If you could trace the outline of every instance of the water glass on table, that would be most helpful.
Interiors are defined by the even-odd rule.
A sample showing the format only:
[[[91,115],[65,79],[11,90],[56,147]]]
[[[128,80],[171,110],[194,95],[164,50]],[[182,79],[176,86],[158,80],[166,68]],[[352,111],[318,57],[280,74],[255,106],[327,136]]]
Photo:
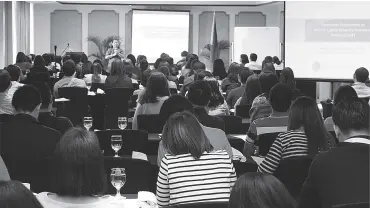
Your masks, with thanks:
[[[115,156],[113,157],[119,157],[118,152],[121,149],[122,145],[122,136],[120,135],[112,135],[111,138],[111,146],[114,151],[115,151]]]
[[[117,191],[115,196],[118,198],[119,197],[121,197],[120,190],[124,185],[126,181],[126,179],[125,168],[112,168],[111,171],[110,180],[111,178],[111,184],[115,187]]]
[[[125,117],[118,117],[118,125],[119,129],[124,130],[127,126],[127,118]]]
[[[90,129],[92,126],[93,122],[93,118],[91,117],[84,117],[83,124],[86,130],[90,130]]]

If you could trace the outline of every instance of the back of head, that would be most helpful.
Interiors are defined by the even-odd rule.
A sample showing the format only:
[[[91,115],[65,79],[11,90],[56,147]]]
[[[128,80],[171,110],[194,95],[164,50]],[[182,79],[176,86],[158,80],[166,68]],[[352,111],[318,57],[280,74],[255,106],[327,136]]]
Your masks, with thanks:
[[[213,64],[214,72],[215,73],[226,73],[226,71],[224,63],[222,59],[216,59]]]
[[[147,59],[148,58],[144,55],[138,55],[137,58],[136,63],[140,63],[142,61]]]
[[[245,84],[249,76],[253,74],[251,70],[249,68],[245,67],[241,68],[239,71],[239,75],[238,73],[240,80],[240,82],[243,84]]]
[[[192,64],[199,60],[199,57],[195,54],[188,54],[187,58],[186,59],[187,62],[185,66],[186,69],[192,69]]]
[[[244,93],[241,99],[240,105],[251,105],[253,101],[261,92],[259,83],[259,79],[257,74],[253,74],[249,76],[246,82],[246,85]]]
[[[91,74],[92,72],[92,66],[93,66],[92,62],[88,61],[84,63],[83,63],[82,67],[82,71],[83,75],[87,74]]]
[[[159,67],[158,71],[161,72],[167,77],[170,75],[170,71],[168,67],[166,66],[162,66],[160,67]]]
[[[170,95],[169,90],[167,77],[162,73],[157,71],[151,73],[148,79],[146,89],[142,99],[140,102],[141,104],[150,103],[154,103],[158,102],[157,97],[161,97],[168,96]]]
[[[207,77],[208,78],[212,78],[214,77],[212,73],[208,71],[201,69],[199,69],[195,71],[194,74],[194,81],[198,80],[202,80]]]
[[[231,82],[238,83],[238,75],[241,69],[241,65],[237,64],[239,63],[234,62],[230,64],[228,72],[228,78]]]
[[[197,119],[192,113],[184,111],[185,112],[179,112],[174,114],[169,117],[163,129],[162,134],[162,139],[164,148],[172,155],[177,155],[186,154],[190,153],[195,159],[199,159],[204,151],[209,152],[213,150],[213,148],[205,134],[200,123],[199,123]]]
[[[20,76],[21,74],[21,70],[18,66],[14,65],[10,65],[6,67],[5,70],[8,71],[11,77],[11,81],[19,81]]]
[[[64,64],[65,62],[69,60],[73,60],[72,59],[69,55],[67,55],[63,57],[62,62],[64,66]]]
[[[188,53],[187,51],[182,51],[181,53],[181,57],[187,57]]]
[[[356,92],[352,87],[348,85],[344,85],[344,86],[339,87],[337,91],[336,91],[334,95],[334,99],[333,104],[335,105],[343,100],[352,98],[356,98],[358,97]]]
[[[142,60],[140,63],[140,68],[142,72],[148,69],[149,64],[148,64],[147,60]]]
[[[12,180],[13,181],[0,181],[0,207],[7,208],[43,208],[43,207],[32,192],[20,182]]]
[[[54,153],[52,185],[54,193],[55,193],[61,196],[91,196],[101,194],[106,187],[106,177],[104,169],[104,162],[103,158],[97,137],[94,132],[85,130],[80,128],[71,128],[65,133],[57,144]]]
[[[267,63],[265,62],[262,67],[262,72],[265,72],[276,73],[275,68],[273,64],[274,63],[268,62]]]
[[[52,103],[52,95],[49,85],[44,82],[37,82],[32,84],[40,93],[41,99],[42,99],[42,103],[41,108],[45,109],[49,108],[51,103]]]
[[[0,93],[4,92],[10,87],[11,83],[11,78],[10,73],[6,70],[0,69]]]
[[[369,78],[369,72],[366,68],[362,67],[358,68],[355,72],[355,77],[358,82],[360,82],[365,83]]]
[[[267,63],[273,63],[273,58],[270,56],[266,56],[264,60],[266,64]]]
[[[251,53],[250,56],[250,60],[256,62],[257,60],[257,54],[253,53]]]
[[[194,71],[199,70],[200,69],[205,70],[206,68],[205,64],[199,61],[195,61],[195,63],[194,61],[192,67]]]
[[[12,104],[14,108],[17,112],[27,112],[29,113],[34,112],[35,109],[41,104],[42,100],[40,93],[34,86],[29,85],[25,85],[21,87],[13,94]]]
[[[274,85],[278,83],[278,79],[275,73],[270,73],[266,72],[259,74],[259,86],[260,84],[261,93],[267,94],[268,96],[271,89]]]
[[[16,57],[16,63],[22,63],[27,61],[26,56],[23,52],[18,52],[17,56]]]
[[[167,60],[168,63],[171,67],[174,63],[174,59],[171,57],[170,56]]]
[[[43,67],[47,66],[45,64],[44,58],[42,56],[38,55],[35,57],[34,64],[34,66],[37,67]]]
[[[165,122],[172,114],[179,112],[187,111],[193,113],[193,107],[189,100],[185,97],[181,95],[172,95],[165,101],[161,107],[160,113],[159,113],[161,120]]]
[[[45,54],[42,55],[43,60],[44,58],[45,64],[46,66],[50,65],[52,61],[50,54],[45,53]]]
[[[299,129],[303,126],[308,142],[308,154],[311,158],[315,157],[319,150],[327,150],[329,145],[327,140],[328,134],[323,123],[323,120],[315,100],[311,98],[306,96],[302,96],[297,98],[292,104],[290,108],[288,126],[288,130],[295,130]]]
[[[213,108],[215,108],[224,103],[224,98],[221,92],[220,91],[219,83],[218,82],[215,78],[209,78],[211,79],[205,78],[204,80],[208,83],[211,89],[210,100],[208,107]]]
[[[241,57],[241,63],[244,64],[249,63],[249,60],[247,55],[245,54],[241,54],[240,59]]]
[[[240,177],[238,179],[233,187],[230,195],[229,204],[229,208],[296,208],[296,202],[284,185],[276,178],[272,175],[264,173],[250,172],[251,173],[246,173]]]
[[[169,55],[165,53],[163,53],[160,55],[160,59],[163,61],[167,61],[169,57]]]
[[[75,63],[71,60],[67,60],[66,63],[65,61],[62,67],[62,71],[64,72],[64,75],[69,77],[74,75],[76,71],[76,67]]]
[[[130,59],[132,64],[135,65],[136,63],[136,59],[134,55],[132,54],[128,54],[127,57],[127,59]]]
[[[143,71],[143,73],[141,77],[141,86],[142,84],[145,88],[147,84],[147,80],[148,80],[150,75],[152,71],[149,69],[145,69],[147,70]]]
[[[277,56],[274,56],[272,59],[273,63],[276,63],[274,64],[280,65],[281,63],[281,62]]]
[[[188,100],[194,105],[200,106],[203,107],[207,106],[209,104],[211,97],[211,91],[212,91],[210,86],[207,82],[202,80],[197,80],[199,81],[196,81],[189,86],[188,94],[187,95]]]
[[[287,85],[292,89],[295,89],[295,80],[293,71],[290,67],[286,67],[281,71],[280,75],[279,82]]]
[[[333,115],[334,129],[337,135],[339,140],[343,141],[349,138],[342,138],[348,135],[351,136],[356,136],[350,134],[354,131],[361,131],[365,133],[365,135],[369,135],[369,129],[370,125],[369,120],[370,115],[369,112],[369,105],[363,99],[353,97],[345,99],[338,103],[334,106]]]
[[[81,56],[81,61],[83,64],[87,62],[88,60],[88,58],[86,54],[84,52]]]
[[[272,109],[277,112],[287,112],[290,106],[292,100],[293,94],[292,96],[292,91],[288,86],[284,84],[278,83],[271,89],[269,99]]]
[[[124,76],[125,72],[124,66],[123,62],[119,59],[117,59],[113,61],[111,65],[111,75],[114,76]]]

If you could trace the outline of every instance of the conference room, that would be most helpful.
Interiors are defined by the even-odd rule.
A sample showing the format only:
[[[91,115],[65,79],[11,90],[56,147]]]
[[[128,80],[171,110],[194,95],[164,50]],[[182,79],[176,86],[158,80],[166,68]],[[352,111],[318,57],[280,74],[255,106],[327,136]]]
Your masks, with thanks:
[[[134,207],[227,207],[231,208],[252,207],[289,207],[358,208],[369,207],[369,110],[370,86],[369,82],[370,26],[368,15],[369,2],[279,1],[144,1],[0,1],[0,8],[0,175],[0,207]]]

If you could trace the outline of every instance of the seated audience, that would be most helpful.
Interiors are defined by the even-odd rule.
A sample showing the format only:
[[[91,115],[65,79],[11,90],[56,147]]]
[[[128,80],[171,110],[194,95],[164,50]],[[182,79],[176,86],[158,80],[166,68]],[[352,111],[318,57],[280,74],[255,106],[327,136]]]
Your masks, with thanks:
[[[359,98],[348,98],[336,104],[333,111],[334,130],[340,142],[338,147],[331,149],[327,152],[317,155],[311,165],[308,176],[303,186],[303,190],[300,199],[300,208],[322,207],[323,208],[342,207],[341,205],[354,205],[351,207],[368,207],[370,202],[369,197],[369,156],[370,148],[369,117],[370,117],[368,104]],[[366,205],[360,206],[353,206],[359,203],[366,203]]]
[[[234,106],[234,109],[236,109],[236,106],[241,105],[248,105],[252,106],[252,104],[254,100],[257,96],[261,94],[261,93],[258,76],[257,74],[251,74],[248,78],[246,82],[245,90],[241,98],[239,98],[236,102]]]
[[[100,64],[98,63],[96,63],[92,65],[92,74],[85,74],[84,76],[84,80],[87,85],[91,85],[93,83],[105,83],[107,77],[106,75],[102,75],[102,72],[103,70]]]
[[[272,59],[275,70],[282,70],[283,69],[283,65],[277,56],[274,56]]]
[[[123,62],[119,59],[115,59],[117,60],[112,61],[110,71],[111,74],[107,77],[105,83],[105,87],[106,89],[111,88],[116,88],[120,87],[125,88],[133,88],[133,86],[131,78],[126,75],[126,73],[125,68]]]
[[[218,81],[214,78],[205,78],[204,80],[208,83],[211,88],[211,92],[210,101],[207,107],[208,114],[213,116],[222,115],[228,115],[230,114],[227,103],[226,102],[221,92],[220,93],[220,89]]]
[[[182,69],[181,70],[181,76],[182,76],[186,79],[188,77],[192,75],[193,69],[193,63],[194,63],[199,61],[199,57],[195,54],[188,54],[186,58],[186,62]]]
[[[86,61],[86,62],[82,64],[82,72],[80,77],[77,78],[82,78],[87,77],[84,75],[91,75],[93,73],[92,66],[93,68],[93,63],[89,61]]]
[[[292,100],[294,101],[297,97],[302,96],[304,96],[300,91],[297,87],[296,89],[296,84],[293,71],[290,67],[286,67],[281,71],[279,79],[279,82],[287,85],[292,91],[293,95]]]
[[[369,77],[369,72],[366,68],[362,67],[361,67],[356,70],[353,79],[354,77],[354,83],[352,86],[355,90],[359,98],[370,98],[370,87],[366,86],[365,82],[368,81]]]
[[[252,73],[248,68],[242,68],[237,76],[238,77],[238,81],[241,83],[241,86],[234,89],[230,90],[226,98],[226,101],[229,107],[230,108],[234,108],[234,106],[238,99],[241,98],[246,89],[246,83],[249,76],[253,74]]]
[[[64,73],[64,77],[54,84],[54,97],[57,98],[58,96],[58,92],[59,88],[68,87],[77,87],[86,88],[86,84],[83,80],[76,78],[75,77],[76,71],[76,67],[75,63],[71,60],[69,60],[63,63],[62,69]]]
[[[249,61],[249,60],[247,55],[245,54],[241,54],[240,58],[240,62],[243,67],[250,62]]]
[[[213,64],[213,74],[216,79],[221,80],[225,79],[227,77],[226,68],[225,70],[225,65],[222,59],[216,59]]]
[[[149,69],[149,65],[146,59],[145,59],[141,61],[140,62],[140,68],[142,73],[147,70]]]
[[[288,111],[291,103],[292,97],[292,91],[287,85],[283,84],[277,84],[271,89],[269,101],[271,105],[272,109],[272,113],[268,117],[262,118],[257,119],[251,122],[249,129],[247,133],[246,141],[244,149],[244,156],[250,156],[253,154],[252,147],[254,143],[258,138],[258,135],[268,133],[283,132],[287,131],[288,121]]]
[[[194,73],[186,78],[185,80],[184,78],[184,82],[183,85],[186,86],[192,83],[193,81],[194,83],[194,77],[196,72],[198,72],[206,70],[206,68],[205,64],[199,61],[194,61],[196,62],[193,62],[192,66],[192,70]]]
[[[66,132],[69,128],[73,127],[73,125],[69,119],[64,117],[57,117],[53,114],[52,110],[53,102],[52,94],[50,89],[46,83],[42,83],[38,82],[40,83],[35,83],[34,85],[38,90],[40,93],[42,101],[38,118],[38,122],[43,125],[56,130],[62,133],[62,134]]]
[[[11,88],[12,84],[11,81],[11,77],[8,71],[6,70],[0,69],[0,114],[13,114],[14,112],[13,106],[12,105],[12,101],[13,95],[12,95],[8,93]]]
[[[162,136],[162,140],[165,151],[169,153],[164,156],[162,160],[158,176],[157,185],[157,199],[159,207],[189,203],[216,202],[228,201],[231,189],[236,181],[236,173],[229,155],[225,150],[214,151],[214,149],[204,132],[200,124],[194,115],[188,112],[182,112],[173,114],[169,117],[163,129]],[[182,187],[186,185],[186,188]]]
[[[0,207],[7,208],[43,208],[43,207],[31,191],[19,181],[5,181],[1,180],[0,183]]]
[[[168,82],[168,87],[171,89],[177,89],[177,86],[175,82],[169,80],[168,77],[170,76],[170,72],[168,67],[166,66],[162,66],[160,67],[159,67],[158,71],[163,73],[167,78]]]
[[[131,60],[132,65],[133,65],[130,72],[131,72],[132,76],[133,79],[140,80],[141,78],[141,74],[142,76],[141,70],[136,64],[136,59],[134,55],[130,54],[128,56],[127,54],[127,59]]]
[[[177,66],[181,68],[182,67],[186,64],[186,57],[188,56],[188,52],[186,51],[182,51],[181,54],[181,60],[176,63]]]
[[[16,160],[17,159],[42,159],[40,158],[51,156],[56,144],[60,138],[61,133],[56,130],[50,128],[42,125],[37,121],[39,114],[41,103],[42,102],[40,92],[35,87],[28,85],[24,85],[15,92],[12,100],[12,104],[15,110],[15,116],[11,119],[3,124],[2,133],[2,145],[1,143],[2,156]]]
[[[11,78],[11,86],[9,90],[8,89],[8,94],[12,96],[13,96],[15,92],[19,87],[23,86],[24,85],[18,82],[20,82],[21,74],[22,73],[20,68],[18,66],[14,65],[10,65],[6,67],[5,66],[5,71],[6,69],[9,73]]]
[[[355,98],[357,98],[357,94],[355,90],[350,86],[349,85],[345,85],[340,87],[339,87],[337,91],[335,92],[333,102],[333,106],[334,106],[342,101],[346,99]],[[325,125],[328,131],[334,131],[334,123],[332,117],[327,117],[324,122]]]
[[[118,201],[112,196],[103,196],[104,192],[107,187],[107,179],[104,168],[104,157],[101,151],[97,137],[94,132],[85,130],[78,128],[72,128],[65,133],[55,148],[53,159],[52,183],[52,193],[47,192],[38,193],[37,198],[45,208],[85,207],[103,208],[108,207],[116,207],[123,206],[123,201]]]
[[[272,145],[266,157],[258,167],[258,171],[273,174],[276,170],[281,160],[292,157],[307,156],[314,158],[319,152],[326,151],[330,148],[335,146],[335,142],[331,136],[327,131],[323,123],[323,120],[319,111],[315,100],[309,97],[299,97],[291,104],[288,121],[288,132],[280,133]]]
[[[194,109],[191,103],[184,97],[180,95],[173,95],[164,102],[159,113],[161,120],[165,123],[170,116],[177,112],[189,111],[187,112],[193,113]],[[201,126],[206,136],[215,150],[226,150],[231,158],[233,158],[233,152],[229,142],[227,139],[225,132],[218,129],[205,126],[201,124]],[[161,162],[164,155],[169,152],[165,152],[162,141],[160,141],[158,151],[158,156],[157,161],[159,167]]]
[[[188,100],[193,104],[194,108],[194,114],[198,119],[201,124],[208,127],[217,128],[223,131],[225,131],[225,125],[223,119],[218,117],[209,115],[207,111],[207,107],[210,102],[211,98],[211,94],[212,90],[209,84],[205,81],[195,81],[194,83],[190,85],[189,90],[187,96]]]
[[[261,73],[259,76],[258,80],[262,94],[261,94],[254,99],[250,110],[250,114],[251,122],[252,122],[257,119],[260,118],[266,117],[270,115],[272,111],[271,106],[268,100],[269,98],[269,93],[271,89],[274,85],[278,83],[278,79],[275,73]]]
[[[276,71],[274,66],[273,63],[269,62],[265,63],[264,62],[261,73],[272,73],[276,74]]]
[[[139,86],[139,89],[134,91],[133,95],[138,95],[137,102],[141,102],[140,101],[145,93],[146,88],[147,84],[147,79],[148,81],[150,74],[154,71],[152,71],[149,69],[145,70],[142,74],[141,79],[141,86]]]
[[[25,83],[30,84],[32,84],[36,82],[50,82],[50,75],[48,69],[49,68],[46,68],[45,62],[42,56],[39,55],[35,57],[35,60],[33,66],[30,70],[30,73],[27,74],[27,79],[26,77]]]
[[[247,67],[251,70],[261,70],[262,68],[262,66],[256,62],[257,60],[257,55],[258,54],[252,53],[250,55],[250,62],[246,64],[245,63],[245,67]]]
[[[290,194],[286,187],[276,178],[273,175],[261,173],[250,172],[243,175],[239,177],[231,191],[229,202],[229,208],[296,208],[296,201]]]
[[[21,80],[23,80],[22,77],[22,75],[24,75],[28,73],[32,67],[32,64],[27,61],[26,55],[22,52],[18,52],[17,56],[16,57],[16,63],[14,65],[18,66],[21,70],[22,71]]]
[[[143,96],[139,102],[135,111],[135,112],[132,123],[132,129],[138,129],[138,125],[137,116],[143,114],[159,114],[162,105],[165,100],[168,99],[169,95],[170,95],[168,86],[168,82],[167,78],[163,73],[159,72],[152,72],[149,77],[145,91]]]
[[[52,65],[52,58],[50,54],[46,53],[42,55],[43,60],[44,58],[45,65],[49,72],[50,71],[55,71],[54,69],[54,65]]]
[[[221,86],[221,90],[224,92],[228,92],[233,89],[239,87],[240,85],[238,78],[238,75],[241,69],[241,66],[235,62],[229,66],[228,74],[227,77],[223,80],[222,81]]]

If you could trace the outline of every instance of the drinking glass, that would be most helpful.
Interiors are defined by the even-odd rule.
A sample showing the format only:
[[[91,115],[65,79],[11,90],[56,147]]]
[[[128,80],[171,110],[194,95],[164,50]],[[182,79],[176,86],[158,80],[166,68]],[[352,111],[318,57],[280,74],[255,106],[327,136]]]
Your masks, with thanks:
[[[121,149],[122,145],[122,136],[120,135],[112,135],[111,138],[111,146],[114,151],[115,151],[115,156],[113,157],[119,157],[118,152]]]
[[[93,119],[92,117],[84,117],[83,123],[84,127],[88,130],[92,127]]]
[[[126,179],[125,168],[112,168],[110,177],[112,185],[116,188],[117,192],[115,196],[117,197],[121,197],[120,192],[120,190],[124,185],[126,181]]]
[[[119,129],[124,130],[127,126],[127,118],[125,117],[118,117],[118,125]]]

